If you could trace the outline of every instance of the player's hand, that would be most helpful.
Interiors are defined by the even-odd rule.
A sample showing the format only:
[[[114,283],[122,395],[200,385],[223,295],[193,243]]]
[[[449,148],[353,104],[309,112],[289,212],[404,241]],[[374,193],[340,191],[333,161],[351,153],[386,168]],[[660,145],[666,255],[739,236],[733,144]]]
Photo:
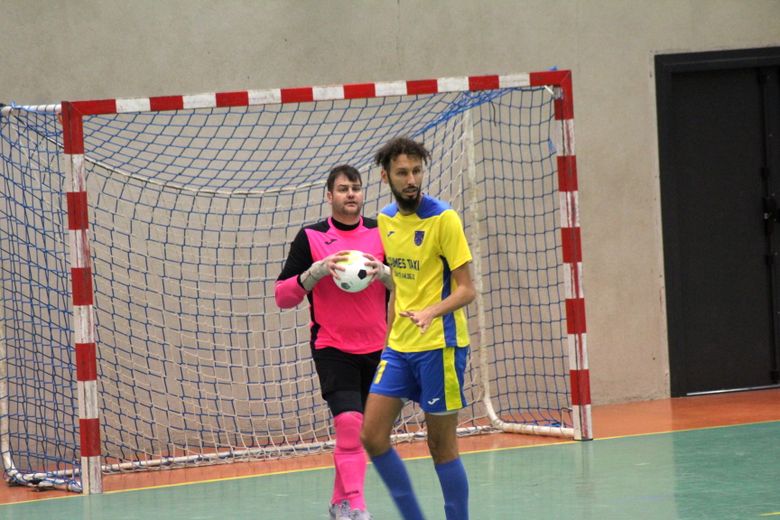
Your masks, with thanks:
[[[378,260],[372,255],[364,252],[363,255],[367,260],[366,264],[365,264],[368,269],[366,271],[368,275],[372,277],[372,278],[376,276],[378,272],[382,269],[384,264]]]
[[[394,289],[394,284],[390,267],[377,259],[372,255],[368,253],[362,253],[367,260],[366,265],[368,268],[367,273],[375,279],[380,281],[388,290],[393,291]]]
[[[414,324],[418,326],[421,334],[425,333],[431,324],[434,318],[433,313],[423,310],[421,311],[401,311],[398,315],[411,319]]]
[[[339,273],[345,270],[345,268],[341,263],[347,258],[345,257],[349,255],[349,251],[344,250],[330,255],[322,259],[322,261],[326,267],[330,275],[336,279],[340,278],[339,277]]]

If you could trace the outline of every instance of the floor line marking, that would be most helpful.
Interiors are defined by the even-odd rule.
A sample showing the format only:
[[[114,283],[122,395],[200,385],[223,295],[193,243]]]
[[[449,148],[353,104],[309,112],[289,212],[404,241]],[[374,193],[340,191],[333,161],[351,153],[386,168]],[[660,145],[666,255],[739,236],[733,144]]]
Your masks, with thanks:
[[[132,492],[145,491],[184,486],[222,482],[251,478],[262,478],[262,477],[332,469],[332,465],[307,468],[300,468],[262,473],[183,482],[171,484],[161,484],[152,486],[105,491],[104,495]],[[593,441],[601,441],[650,436],[705,430],[720,429],[775,423],[779,423],[780,419],[754,422],[665,431],[634,434],[599,438],[594,438]],[[466,455],[532,448],[539,448],[577,444],[590,441],[571,441],[553,442],[538,444],[532,444],[520,446],[495,448],[467,451],[460,453]],[[0,508],[7,506],[53,500],[77,498],[81,498],[86,495],[76,493],[63,496],[4,503],[0,503]],[[421,455],[402,458],[406,461],[430,459],[430,455]],[[780,512],[764,513],[760,516],[780,516]]]

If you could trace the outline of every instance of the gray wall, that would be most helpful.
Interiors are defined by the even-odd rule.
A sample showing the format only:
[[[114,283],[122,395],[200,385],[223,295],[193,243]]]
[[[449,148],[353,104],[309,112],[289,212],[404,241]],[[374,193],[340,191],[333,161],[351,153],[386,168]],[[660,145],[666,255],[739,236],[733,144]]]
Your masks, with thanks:
[[[593,399],[597,403],[659,398],[669,393],[653,61],[654,54],[771,46],[780,44],[780,0],[578,0],[512,1],[438,0],[162,1],[3,0],[0,17],[0,101],[27,104],[52,103],[64,99],[135,97],[259,88],[534,71],[556,66],[573,70],[589,345]]]

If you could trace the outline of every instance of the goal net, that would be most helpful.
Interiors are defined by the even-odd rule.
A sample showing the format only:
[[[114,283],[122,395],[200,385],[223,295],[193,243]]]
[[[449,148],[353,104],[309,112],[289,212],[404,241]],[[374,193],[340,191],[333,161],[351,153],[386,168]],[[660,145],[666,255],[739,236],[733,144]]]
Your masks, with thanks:
[[[415,82],[75,103],[81,126],[64,136],[62,107],[4,107],[0,113],[2,308],[0,312],[0,442],[5,478],[13,483],[82,489],[85,434],[82,420],[91,398],[83,383],[94,370],[99,426],[99,473],[290,456],[329,450],[334,438],[328,409],[321,396],[310,353],[308,307],[280,311],[274,303],[274,284],[298,229],[329,214],[324,185],[327,172],[336,164],[350,163],[364,174],[366,216],[373,216],[392,199],[372,162],[373,153],[389,138],[405,134],[425,143],[432,153],[424,191],[451,203],[462,216],[473,254],[479,301],[468,308],[473,347],[465,389],[470,404],[460,415],[463,435],[500,430],[590,438],[583,318],[579,292],[579,246],[571,121],[560,114],[569,93],[556,81],[567,73],[552,73],[553,83],[532,85],[528,75],[508,76],[476,88],[473,81]],[[74,278],[74,232],[80,218],[70,204],[77,198],[69,141],[83,151],[91,287]],[[408,404],[395,427],[398,441],[424,435],[424,419],[417,405]],[[84,319],[94,329],[94,361],[73,346]],[[75,285],[94,294],[90,314],[81,314]]]

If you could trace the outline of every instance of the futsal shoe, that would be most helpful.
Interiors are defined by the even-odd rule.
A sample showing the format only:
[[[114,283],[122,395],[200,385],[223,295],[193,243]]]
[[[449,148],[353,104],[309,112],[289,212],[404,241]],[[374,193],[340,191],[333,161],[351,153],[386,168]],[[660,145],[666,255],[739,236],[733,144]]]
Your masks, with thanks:
[[[330,516],[330,520],[352,520],[353,518],[348,501],[345,500],[338,504],[332,504],[329,510]]]

